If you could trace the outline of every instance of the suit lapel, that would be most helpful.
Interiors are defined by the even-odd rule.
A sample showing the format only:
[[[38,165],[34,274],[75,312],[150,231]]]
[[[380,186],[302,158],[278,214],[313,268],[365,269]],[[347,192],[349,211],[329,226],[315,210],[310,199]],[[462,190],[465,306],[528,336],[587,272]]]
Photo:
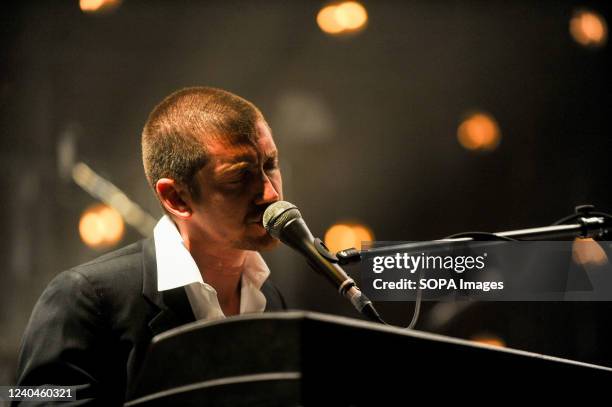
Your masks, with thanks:
[[[152,318],[147,322],[154,336],[160,333],[187,323],[195,321],[195,318],[185,291],[184,287],[180,287],[173,289],[160,292],[157,289],[157,269],[155,253],[155,245],[153,237],[143,240],[143,285],[142,294],[149,301],[152,306]]]
[[[160,333],[187,323],[194,322],[195,318],[187,296],[184,287],[180,287],[173,289],[160,292],[157,289],[157,269],[155,253],[155,245],[153,237],[143,240],[143,283],[142,294],[148,301],[152,307],[150,317],[148,324],[154,337]],[[280,311],[286,309],[284,300],[276,288],[271,284],[269,280],[266,280],[261,288],[261,290],[267,300],[265,311]]]

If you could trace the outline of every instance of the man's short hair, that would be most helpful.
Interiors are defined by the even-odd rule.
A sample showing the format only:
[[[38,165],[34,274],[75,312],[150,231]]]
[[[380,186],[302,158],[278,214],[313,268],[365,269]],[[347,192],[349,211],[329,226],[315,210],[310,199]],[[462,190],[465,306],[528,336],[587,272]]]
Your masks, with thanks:
[[[206,164],[208,159],[206,147],[209,141],[218,140],[230,144],[255,143],[257,135],[256,124],[258,120],[263,120],[263,115],[252,103],[232,93],[219,89],[207,87],[188,87],[171,94],[153,109],[144,127],[142,134],[142,153],[144,169],[148,181],[154,190],[157,181],[162,178],[170,178],[187,187],[194,197],[198,198],[201,192],[194,180],[195,173]]]

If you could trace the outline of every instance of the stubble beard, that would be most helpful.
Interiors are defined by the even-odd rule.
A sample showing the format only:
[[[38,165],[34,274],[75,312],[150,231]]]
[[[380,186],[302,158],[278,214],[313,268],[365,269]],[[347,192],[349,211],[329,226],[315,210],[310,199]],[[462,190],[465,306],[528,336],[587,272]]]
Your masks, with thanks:
[[[255,237],[248,237],[242,240],[238,240],[231,243],[233,247],[241,250],[258,251],[265,251],[272,250],[280,244],[279,240],[278,240],[267,234],[261,236]]]

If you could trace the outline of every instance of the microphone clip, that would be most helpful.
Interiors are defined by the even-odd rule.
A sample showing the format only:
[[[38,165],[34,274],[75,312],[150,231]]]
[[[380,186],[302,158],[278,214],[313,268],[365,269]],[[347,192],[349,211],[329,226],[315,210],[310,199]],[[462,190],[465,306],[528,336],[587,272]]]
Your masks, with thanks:
[[[333,263],[339,263],[339,259],[338,258],[335,254],[331,253],[324,243],[320,238],[315,238],[313,244],[314,242],[314,246],[319,254],[329,261]]]

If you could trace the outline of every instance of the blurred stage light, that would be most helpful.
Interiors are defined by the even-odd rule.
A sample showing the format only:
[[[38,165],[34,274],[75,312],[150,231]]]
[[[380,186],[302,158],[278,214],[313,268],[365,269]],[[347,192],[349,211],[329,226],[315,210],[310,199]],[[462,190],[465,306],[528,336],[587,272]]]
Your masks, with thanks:
[[[605,252],[598,242],[591,238],[575,238],[572,248],[572,257],[575,263],[581,265],[589,265],[598,266],[606,264],[609,261]]]
[[[357,243],[354,247],[361,250],[361,243],[365,241],[370,242],[374,240],[374,236],[371,229],[364,225],[359,224],[355,224],[351,226],[355,234],[357,239]]]
[[[324,241],[329,250],[334,253],[344,249],[347,249],[352,247],[361,250],[361,243],[364,241],[374,241],[374,235],[370,228],[362,224],[354,223],[339,223],[330,227],[325,234]]]
[[[317,15],[317,22],[322,31],[329,34],[334,35],[354,33],[364,28],[368,20],[368,15],[364,6],[358,2],[354,1],[344,1],[346,2],[332,3],[322,8]]]
[[[318,13],[317,18],[317,22],[322,31],[329,34],[337,34],[343,31],[343,28],[337,20],[335,16],[335,11],[338,6],[330,5],[325,7]]]
[[[134,202],[129,199],[126,194],[113,184],[99,175],[85,163],[81,162],[77,162],[72,169],[72,177],[75,183],[91,195],[112,207],[121,215],[126,222],[135,228],[144,236],[150,236],[156,223],[155,219]]]
[[[103,204],[96,204],[86,209],[81,216],[79,223],[79,231],[82,241],[88,246],[95,249],[109,248],[115,245],[120,241],[124,234],[125,229],[123,220],[117,211]]]
[[[102,13],[109,12],[116,9],[121,3],[121,0],[80,0],[79,3],[80,9],[85,13]]]
[[[501,137],[501,133],[498,125],[495,119],[489,114],[482,112],[477,112],[468,115],[462,122],[458,128],[457,136],[460,144],[468,150],[477,151],[492,151],[498,147]]]
[[[579,44],[586,47],[600,47],[606,43],[607,37],[607,25],[605,19],[597,12],[583,9],[575,11],[570,21],[570,32],[575,41]]]
[[[492,346],[502,347],[506,347],[505,341],[499,337],[495,335],[487,334],[478,334],[473,336],[469,339],[475,342],[484,344]]]
[[[363,27],[367,21],[368,16],[364,6],[357,2],[353,1],[348,1],[342,3],[335,8],[335,15],[338,22],[343,28],[345,30],[354,31]]]

